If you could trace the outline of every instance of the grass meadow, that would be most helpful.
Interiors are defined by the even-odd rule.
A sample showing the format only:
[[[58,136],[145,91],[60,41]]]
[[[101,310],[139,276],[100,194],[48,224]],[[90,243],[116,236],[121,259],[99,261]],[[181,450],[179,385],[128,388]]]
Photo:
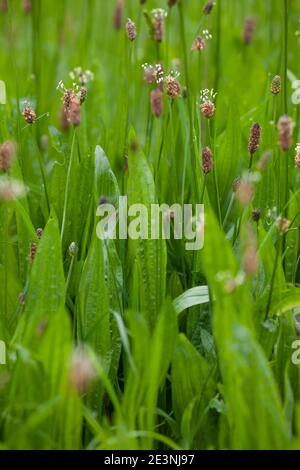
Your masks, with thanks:
[[[0,0],[0,353],[0,449],[63,450],[285,450],[300,449],[300,342],[296,339],[300,329],[300,143],[300,3],[295,0],[61,0]],[[128,204],[167,204],[171,209],[163,216],[174,223],[173,204],[204,204],[205,223],[195,227],[205,235],[204,248],[192,251],[186,250],[186,239],[98,238],[99,208],[111,203],[118,210],[119,196],[128,196]]]

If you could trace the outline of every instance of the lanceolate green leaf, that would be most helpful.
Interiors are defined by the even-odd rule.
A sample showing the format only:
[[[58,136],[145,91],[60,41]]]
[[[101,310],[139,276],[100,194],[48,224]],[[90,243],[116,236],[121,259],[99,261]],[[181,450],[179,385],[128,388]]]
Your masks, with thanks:
[[[136,138],[133,132],[130,137],[133,149],[129,156],[128,204],[132,205],[136,203],[144,205],[148,211],[148,233],[149,239],[129,240],[128,244],[129,252],[128,259],[129,267],[128,276],[131,277],[135,263],[138,264],[139,299],[142,311],[152,328],[153,328],[165,296],[166,276],[166,248],[165,241],[161,239],[157,240],[150,239],[151,214],[151,204],[156,204],[157,202],[153,177],[151,171],[143,153],[137,146]],[[135,289],[131,282],[131,293]]]
[[[191,289],[187,291],[173,301],[174,307],[178,315],[185,310],[192,307],[208,303],[210,302],[208,287],[206,286],[200,286]]]

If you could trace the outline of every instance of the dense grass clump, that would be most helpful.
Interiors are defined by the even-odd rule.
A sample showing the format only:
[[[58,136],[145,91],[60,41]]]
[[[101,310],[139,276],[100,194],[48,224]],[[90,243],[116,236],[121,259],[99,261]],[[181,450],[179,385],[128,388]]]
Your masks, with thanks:
[[[300,269],[299,265],[300,187],[300,91],[299,36],[300,4],[294,0],[196,0],[59,0],[1,0],[0,6],[0,363],[0,449],[300,449],[300,343],[296,340],[300,330]],[[203,250],[186,251],[186,239],[98,238],[99,213],[107,203],[115,206],[123,225],[119,196],[128,196],[128,205],[141,204],[150,209],[152,204],[205,204],[205,241]],[[166,216],[173,221],[176,216],[172,208]]]

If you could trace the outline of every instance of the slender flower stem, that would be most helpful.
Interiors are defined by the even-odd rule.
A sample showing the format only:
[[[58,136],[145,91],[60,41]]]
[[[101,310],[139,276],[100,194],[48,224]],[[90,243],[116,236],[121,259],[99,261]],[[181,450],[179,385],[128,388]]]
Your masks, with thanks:
[[[71,261],[69,268],[67,277],[65,289],[65,290],[67,294],[68,290],[72,274],[75,260],[75,258],[73,255]]]
[[[69,191],[71,180],[71,172],[73,165],[74,158],[75,152],[74,152],[76,137],[76,128],[74,128],[73,137],[72,141],[70,159],[68,169],[66,184],[65,193],[64,205],[63,214],[62,224],[61,233],[61,240],[63,240],[65,229],[66,222],[67,208],[68,199]]]
[[[229,218],[231,214],[235,199],[235,195],[233,194],[232,194],[230,202],[224,219],[223,224],[223,228],[225,229]]]
[[[219,85],[220,76],[221,60],[221,45],[222,23],[222,0],[219,0],[217,4],[217,28],[216,49],[216,56],[215,60],[216,66],[216,71],[214,89],[218,91]],[[216,102],[217,102],[218,96],[217,94],[216,98]]]
[[[276,250],[276,258],[275,258],[273,270],[271,279],[270,290],[266,309],[265,320],[268,318],[270,311],[272,299],[274,288],[276,275],[280,257],[282,250],[283,238],[281,234]]]
[[[284,112],[286,115],[288,110],[287,101],[287,80],[288,58],[288,0],[283,0],[283,55],[283,78],[284,100]]]
[[[254,154],[252,153],[250,153],[249,166],[249,171],[253,170],[252,169],[253,164],[253,160]]]
[[[196,169],[197,168],[196,163],[196,156],[194,147],[193,142],[194,137],[193,126],[193,117],[191,97],[191,93],[189,75],[188,57],[187,52],[187,47],[185,31],[184,18],[182,7],[182,3],[181,0],[178,4],[180,23],[181,42],[182,42],[184,62],[185,77],[188,94],[187,98],[189,118],[190,124],[190,144],[192,165],[194,177],[195,178],[194,185],[194,194],[196,201],[199,200],[199,195],[197,174]]]
[[[217,209],[218,217],[220,225],[222,225],[222,217],[220,201],[219,187],[218,186],[217,171],[215,153],[214,138],[212,138],[211,127],[211,121],[207,119],[207,137],[209,144],[212,148],[213,153],[214,157],[213,180],[214,179],[215,194],[217,203]]]

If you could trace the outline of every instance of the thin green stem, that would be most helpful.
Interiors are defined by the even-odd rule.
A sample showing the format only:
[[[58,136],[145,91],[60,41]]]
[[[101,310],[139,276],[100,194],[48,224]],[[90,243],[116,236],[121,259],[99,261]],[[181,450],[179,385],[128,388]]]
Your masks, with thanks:
[[[71,182],[71,172],[73,164],[75,151],[74,153],[74,151],[76,138],[76,128],[74,128],[71,149],[70,159],[68,167],[68,171],[67,175],[66,184],[65,194],[64,205],[62,222],[61,235],[61,240],[63,240],[65,229],[66,221],[67,209],[69,190]]]
[[[284,112],[286,115],[288,111],[288,107],[287,105],[288,101],[287,96],[287,87],[288,79],[287,75],[288,67],[288,0],[283,0],[283,78],[284,100]]]
[[[274,263],[272,275],[271,279],[270,290],[266,309],[265,320],[268,318],[270,311],[273,294],[276,276],[278,266],[280,257],[282,250],[282,245],[283,237],[281,236],[276,249],[276,255]]]
[[[211,121],[207,119],[207,137],[209,144],[212,148],[213,153],[214,157],[213,179],[214,181],[215,193],[217,205],[217,212],[220,225],[222,226],[222,214],[221,210],[220,197],[218,183],[217,174],[217,170],[215,154],[214,138],[212,137],[211,128]]]
[[[187,45],[186,40],[184,18],[182,6],[182,2],[179,2],[178,4],[180,23],[180,29],[181,39],[183,51],[184,65],[185,77],[188,95],[187,96],[188,111],[190,124],[190,142],[191,156],[192,166],[194,177],[194,194],[196,201],[199,200],[199,195],[197,174],[196,169],[196,157],[193,142],[194,135],[193,130],[193,117],[191,97],[191,93],[189,75],[189,71],[187,49]]]

